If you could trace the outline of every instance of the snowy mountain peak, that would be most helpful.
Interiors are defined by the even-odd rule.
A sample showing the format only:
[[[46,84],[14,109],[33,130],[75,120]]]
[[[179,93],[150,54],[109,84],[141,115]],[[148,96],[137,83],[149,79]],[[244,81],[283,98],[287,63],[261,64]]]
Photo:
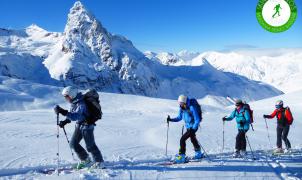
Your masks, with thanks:
[[[31,25],[25,28],[25,30],[31,30],[42,31],[46,31],[44,29],[35,24],[31,24]]]
[[[80,1],[76,1],[74,5],[70,10],[69,14],[68,15],[68,21],[67,25],[76,27],[78,25],[82,24],[82,22],[88,22],[92,23],[95,19],[93,15],[87,11]]]
[[[194,52],[186,50],[183,50],[177,53],[177,55],[182,59],[186,61],[189,61],[198,56],[200,53],[196,52]]]
[[[25,31],[28,35],[33,36],[40,36],[38,37],[44,36],[44,35],[49,33],[49,32],[35,24],[33,24],[31,25],[26,28],[25,27]]]
[[[86,9],[83,4],[79,1],[76,1],[73,6],[70,10],[70,13],[68,14],[86,14],[90,16],[92,16]]]

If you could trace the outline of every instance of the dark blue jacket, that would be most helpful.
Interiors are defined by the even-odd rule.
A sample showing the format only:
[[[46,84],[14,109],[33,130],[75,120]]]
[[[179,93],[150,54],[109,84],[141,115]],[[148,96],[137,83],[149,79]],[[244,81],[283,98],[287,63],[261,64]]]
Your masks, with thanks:
[[[70,111],[68,112],[66,117],[72,121],[76,121],[77,124],[79,124],[85,121],[88,114],[87,107],[84,101],[82,93],[78,93],[76,97],[72,100]]]

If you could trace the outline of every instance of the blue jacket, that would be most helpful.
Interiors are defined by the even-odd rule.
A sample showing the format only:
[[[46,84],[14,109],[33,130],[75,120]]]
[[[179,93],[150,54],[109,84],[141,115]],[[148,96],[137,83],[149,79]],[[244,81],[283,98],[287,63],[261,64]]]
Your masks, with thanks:
[[[245,131],[249,130],[250,122],[251,121],[249,111],[245,108],[241,107],[243,108],[240,108],[239,113],[237,109],[234,110],[229,117],[226,118],[227,121],[230,121],[234,119],[235,118],[236,118],[237,126],[238,129],[241,130],[247,130]],[[241,126],[240,122],[242,121],[243,122],[243,126]]]
[[[82,93],[78,93],[76,97],[72,100],[70,111],[67,113],[66,117],[72,121],[76,121],[77,124],[79,124],[86,120],[86,118],[88,115],[87,107],[84,101]]]
[[[182,120],[182,118],[185,122],[185,125],[187,129],[193,128],[191,129],[197,130],[201,121],[201,120],[196,109],[191,105],[190,104],[190,100],[191,99],[187,98],[187,109],[185,110],[181,109],[180,107],[179,112],[179,113],[177,117],[170,120],[173,122],[178,122]]]

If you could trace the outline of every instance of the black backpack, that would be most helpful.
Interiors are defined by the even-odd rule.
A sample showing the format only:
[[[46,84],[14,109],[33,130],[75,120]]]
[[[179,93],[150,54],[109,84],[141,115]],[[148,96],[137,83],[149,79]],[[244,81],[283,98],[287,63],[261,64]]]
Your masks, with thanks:
[[[191,98],[193,99],[190,99],[190,105],[194,107],[197,112],[197,113],[199,117],[201,121],[202,119],[202,110],[200,105],[196,99],[195,98]],[[190,115],[193,117],[193,114]]]
[[[94,89],[89,89],[83,94],[84,98],[83,98],[86,105],[87,106],[88,114],[86,121],[87,124],[95,124],[95,122],[102,118],[103,113],[102,112],[100,103],[99,98],[99,96],[96,90]]]

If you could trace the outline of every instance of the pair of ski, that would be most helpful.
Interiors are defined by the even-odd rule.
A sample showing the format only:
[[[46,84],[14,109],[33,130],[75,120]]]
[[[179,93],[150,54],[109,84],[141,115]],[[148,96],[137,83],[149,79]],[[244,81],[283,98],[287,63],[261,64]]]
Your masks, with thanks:
[[[82,168],[76,168],[77,164],[73,165],[61,167],[59,169],[55,168],[51,168],[39,170],[38,172],[44,174],[51,175],[57,173],[62,174],[60,173],[65,173],[67,174],[72,173],[78,171],[92,171],[98,169],[106,169],[105,167],[103,168],[94,168],[90,166],[89,166]]]

